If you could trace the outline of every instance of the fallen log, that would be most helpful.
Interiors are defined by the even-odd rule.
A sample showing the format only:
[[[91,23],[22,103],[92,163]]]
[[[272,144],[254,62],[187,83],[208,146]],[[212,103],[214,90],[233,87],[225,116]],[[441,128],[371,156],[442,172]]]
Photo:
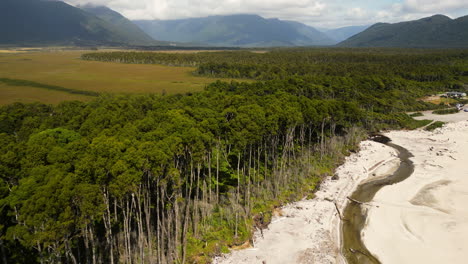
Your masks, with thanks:
[[[365,204],[365,203],[358,201],[348,196],[347,199],[348,199],[353,202],[356,203],[361,204]]]

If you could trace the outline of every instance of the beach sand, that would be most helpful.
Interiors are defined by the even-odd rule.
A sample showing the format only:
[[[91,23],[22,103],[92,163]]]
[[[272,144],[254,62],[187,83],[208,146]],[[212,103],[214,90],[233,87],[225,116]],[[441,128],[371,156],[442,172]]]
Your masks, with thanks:
[[[254,237],[254,247],[233,252],[215,259],[214,263],[223,264],[254,263],[276,263],[280,264],[293,263],[343,263],[340,253],[339,235],[340,221],[334,202],[341,212],[347,202],[347,198],[359,184],[366,180],[391,174],[399,165],[399,160],[394,149],[385,145],[371,141],[365,141],[360,144],[360,152],[347,157],[345,164],[337,169],[338,180],[326,179],[317,193],[315,199],[301,201],[287,205],[281,209],[282,215],[274,218],[268,229],[263,231],[263,237],[258,231]]]
[[[362,233],[364,243],[369,250],[374,255],[384,264],[389,263],[468,263],[468,121],[455,122],[433,132],[421,131],[396,131],[385,134],[395,143],[406,148],[415,156],[411,158],[415,166],[415,171],[409,178],[398,184],[383,187],[375,196],[372,205],[368,207],[367,223]],[[468,120],[468,114],[463,112],[455,115],[444,116],[445,121],[457,121],[463,118]]]
[[[382,188],[369,205],[365,205],[368,214],[366,226],[362,232],[363,240],[369,251],[385,264],[424,263],[468,263],[468,174],[468,120],[468,113],[462,112],[450,115],[433,115],[429,112],[424,112],[425,115],[417,119],[434,119],[438,121],[451,122],[446,126],[433,132],[419,130],[411,131],[395,131],[385,134],[396,144],[408,149],[414,156],[415,173],[403,182]],[[342,212],[347,202],[347,197],[363,182],[392,174],[398,167],[400,162],[394,149],[385,145],[371,141],[365,141],[360,144],[361,151],[346,158],[346,163],[337,169],[338,180],[326,179],[315,199],[296,202],[282,208],[282,216],[276,216],[266,231],[254,235],[254,247],[236,251],[213,260],[215,264],[260,263],[317,263],[346,263],[340,253],[340,221],[335,205]]]

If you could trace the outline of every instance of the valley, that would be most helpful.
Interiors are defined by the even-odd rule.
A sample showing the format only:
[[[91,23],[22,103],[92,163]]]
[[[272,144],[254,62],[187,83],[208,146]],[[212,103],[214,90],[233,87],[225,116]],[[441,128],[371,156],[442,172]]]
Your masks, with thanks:
[[[0,0],[0,263],[63,264],[145,263],[154,264],[267,264],[442,263],[464,263],[468,250],[464,243],[468,234],[466,202],[468,187],[466,176],[468,113],[468,46],[467,23],[468,3],[461,1],[423,5],[416,1],[286,1],[244,1],[48,0]]]

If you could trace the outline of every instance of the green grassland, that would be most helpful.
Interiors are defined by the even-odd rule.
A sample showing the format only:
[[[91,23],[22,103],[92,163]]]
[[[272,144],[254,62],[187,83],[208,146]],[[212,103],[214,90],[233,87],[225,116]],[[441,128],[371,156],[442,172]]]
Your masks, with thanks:
[[[195,68],[185,67],[172,67],[157,65],[128,64],[85,61],[80,59],[80,55],[90,51],[70,51],[42,52],[27,53],[0,53],[0,77],[23,82],[21,86],[7,82],[0,82],[0,104],[6,104],[14,102],[32,102],[37,101],[47,103],[56,103],[66,100],[92,100],[92,96],[81,95],[63,91],[51,90],[43,87],[52,86],[62,87],[71,91],[87,91],[101,93],[165,93],[170,94],[200,91],[209,83],[213,82],[214,78],[198,77],[191,75]],[[27,85],[28,81],[34,85]]]

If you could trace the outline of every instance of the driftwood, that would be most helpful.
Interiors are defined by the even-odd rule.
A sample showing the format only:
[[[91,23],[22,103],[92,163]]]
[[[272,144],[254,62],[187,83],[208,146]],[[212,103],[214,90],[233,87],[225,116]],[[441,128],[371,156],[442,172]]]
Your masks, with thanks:
[[[365,203],[358,201],[348,196],[347,199],[348,199],[353,202],[356,203],[361,204],[365,204]]]
[[[336,203],[337,202],[333,202],[336,210],[341,221],[342,220],[343,221],[344,220]]]
[[[372,259],[373,257],[366,253],[362,251],[357,249],[349,248],[349,251],[354,254],[358,253],[366,256]]]

